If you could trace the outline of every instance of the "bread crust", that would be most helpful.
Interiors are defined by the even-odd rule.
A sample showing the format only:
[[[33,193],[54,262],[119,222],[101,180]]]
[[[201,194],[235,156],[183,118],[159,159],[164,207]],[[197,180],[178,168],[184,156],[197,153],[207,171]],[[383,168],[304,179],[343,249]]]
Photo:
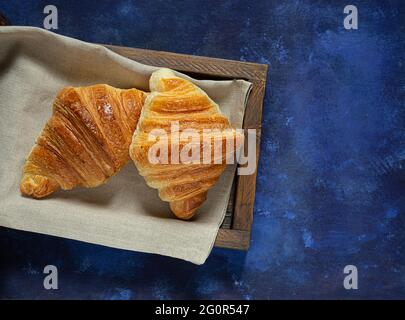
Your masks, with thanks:
[[[135,89],[121,90],[105,84],[84,87],[66,87],[59,92],[53,104],[53,113],[39,136],[26,161],[20,186],[21,194],[35,198],[42,198],[49,195],[59,189],[68,190],[78,186],[90,188],[98,186],[104,183],[121,169],[129,160],[128,150],[146,95],[143,91]]]
[[[150,94],[146,100],[130,147],[130,154],[139,172],[144,178],[149,186],[158,190],[160,198],[164,201],[169,202],[172,212],[179,218],[187,220],[191,218],[202,205],[207,198],[207,192],[218,180],[226,166],[226,158],[232,154],[228,154],[225,147],[227,138],[233,140],[234,145],[240,145],[244,135],[232,129],[229,120],[221,112],[218,105],[201,89],[188,80],[178,77],[170,69],[160,69],[152,74],[150,81]],[[211,130],[208,146],[202,142],[198,147],[200,149],[199,156],[196,162],[184,163],[180,161],[175,164],[171,159],[175,149],[180,150],[191,140],[175,137],[187,129],[191,129],[198,133],[198,141],[203,142],[204,130]],[[150,139],[152,130],[163,130],[168,133],[167,163],[153,163],[148,156],[150,150],[157,140]],[[211,153],[209,163],[203,162],[201,158],[206,146],[215,151],[214,142],[216,138],[222,148],[219,156],[221,163],[214,162],[215,152]],[[178,125],[177,131],[173,131],[173,122]]]

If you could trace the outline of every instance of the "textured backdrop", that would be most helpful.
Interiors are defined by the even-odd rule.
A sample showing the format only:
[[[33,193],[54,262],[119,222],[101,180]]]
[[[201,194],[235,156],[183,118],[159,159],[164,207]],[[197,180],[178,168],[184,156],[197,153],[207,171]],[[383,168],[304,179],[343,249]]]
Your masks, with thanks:
[[[58,33],[88,41],[264,63],[270,66],[268,86],[264,109],[263,131],[251,247],[248,253],[215,248],[204,266],[199,266],[169,258],[119,250],[52,237],[0,228],[0,298],[89,298],[108,299],[233,298],[256,299],[299,298],[405,298],[405,190],[404,29],[404,3],[400,1],[265,1],[58,1],[7,1],[0,1],[0,11],[15,25],[43,26],[43,8],[48,4],[55,4],[60,12]],[[43,290],[43,267],[54,263],[59,269],[59,290]],[[348,4],[355,4],[359,11],[359,29],[348,31],[343,28],[343,7]],[[356,265],[359,273],[359,289],[347,291],[343,286],[343,267],[350,264]]]

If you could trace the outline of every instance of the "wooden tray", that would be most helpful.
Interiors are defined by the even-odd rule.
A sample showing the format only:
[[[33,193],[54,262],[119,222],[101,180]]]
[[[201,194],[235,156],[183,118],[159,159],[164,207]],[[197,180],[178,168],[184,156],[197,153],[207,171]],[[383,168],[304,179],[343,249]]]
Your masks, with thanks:
[[[257,153],[256,158],[258,162],[259,156],[261,132],[262,109],[268,68],[266,64],[260,64],[189,55],[158,51],[106,45],[106,47],[119,54],[126,57],[139,62],[150,65],[170,68],[189,75],[198,79],[245,79],[253,84],[252,89],[247,102],[243,125],[243,129],[256,129],[257,133],[256,146]],[[235,181],[229,202],[225,219],[220,229],[215,242],[215,246],[236,249],[247,250],[249,246],[251,230],[253,219],[253,210],[255,195],[257,170],[253,175],[245,176],[235,176]]]
[[[257,133],[256,146],[258,162],[260,148],[261,128],[262,110],[268,67],[268,65],[205,57],[133,48],[105,45],[106,47],[119,54],[133,60],[146,64],[174,69],[198,79],[212,79],[216,80],[227,79],[245,79],[253,84],[247,104],[243,125],[243,129],[256,129]],[[226,216],[215,241],[215,246],[236,249],[247,250],[250,242],[250,237],[253,220],[253,210],[255,195],[257,169],[254,174],[249,176],[236,176],[229,201]],[[8,20],[0,14],[0,25],[8,25]]]

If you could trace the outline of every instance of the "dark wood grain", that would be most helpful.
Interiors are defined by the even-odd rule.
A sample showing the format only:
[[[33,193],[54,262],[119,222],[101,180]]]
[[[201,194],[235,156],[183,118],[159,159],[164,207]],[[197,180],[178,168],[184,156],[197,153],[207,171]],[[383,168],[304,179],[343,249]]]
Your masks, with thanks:
[[[236,190],[233,217],[232,229],[239,230],[245,230],[250,231],[253,220],[253,210],[255,195],[256,185],[257,169],[253,175],[244,175],[236,176],[237,182],[237,188]],[[260,151],[261,129],[256,129],[256,168],[257,168],[258,162]]]
[[[236,180],[235,178],[232,186],[231,191],[231,192],[228,203],[224,220],[221,226],[221,228],[223,228],[230,229],[232,225],[232,222],[234,210],[235,201],[236,187]]]
[[[0,26],[5,26],[10,25],[10,24],[7,18],[0,12]]]
[[[224,229],[220,228],[215,242],[215,246],[225,248],[244,250],[246,250],[249,248],[250,240],[250,231],[246,231],[229,229]]]

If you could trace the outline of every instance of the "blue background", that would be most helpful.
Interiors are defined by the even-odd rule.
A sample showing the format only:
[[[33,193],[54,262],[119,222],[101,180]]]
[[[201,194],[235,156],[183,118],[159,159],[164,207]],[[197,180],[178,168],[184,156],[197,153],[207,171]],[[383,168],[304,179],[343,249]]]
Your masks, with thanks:
[[[404,4],[398,1],[184,1],[45,1],[0,1],[0,9],[14,25],[43,26],[43,6],[53,3],[59,11],[58,33],[88,41],[264,63],[269,65],[269,79],[264,107],[262,140],[251,246],[249,252],[215,249],[202,267],[167,257],[125,251],[53,237],[0,228],[0,298],[77,298],[106,299],[234,298],[251,299],[318,298],[405,298],[405,196],[405,161]],[[59,290],[44,291],[42,270],[47,263],[59,267]],[[348,31],[343,28],[343,7],[348,4],[356,4],[359,11],[359,29]],[[356,265],[359,273],[359,290],[343,289],[343,267],[350,264]]]

